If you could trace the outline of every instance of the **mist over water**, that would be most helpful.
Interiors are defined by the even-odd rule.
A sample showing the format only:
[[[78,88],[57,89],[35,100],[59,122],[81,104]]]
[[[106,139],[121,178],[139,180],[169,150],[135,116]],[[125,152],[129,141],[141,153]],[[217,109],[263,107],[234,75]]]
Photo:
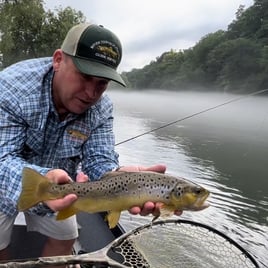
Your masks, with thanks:
[[[209,198],[211,205],[208,209],[198,212],[184,212],[182,218],[194,220],[216,228],[235,240],[259,261],[261,267],[268,265],[268,181],[268,164],[267,160],[268,150],[268,97],[262,96],[251,96],[194,116],[122,144],[118,145],[116,149],[120,154],[121,165],[137,164],[146,165],[152,165],[158,163],[166,164],[168,173],[184,177],[202,185],[212,192]],[[188,92],[152,91],[122,91],[112,90],[108,92],[115,105],[115,130],[117,143],[172,122],[187,117],[241,96],[231,94]],[[127,229],[132,229],[151,220],[152,218],[133,216],[125,212],[122,218],[122,225]]]

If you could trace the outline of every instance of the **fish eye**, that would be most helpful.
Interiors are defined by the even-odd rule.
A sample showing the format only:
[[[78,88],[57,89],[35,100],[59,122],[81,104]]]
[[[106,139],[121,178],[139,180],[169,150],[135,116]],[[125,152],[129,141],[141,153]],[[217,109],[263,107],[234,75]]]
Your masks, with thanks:
[[[194,193],[198,195],[202,193],[202,188],[198,187],[197,189],[196,187]]]

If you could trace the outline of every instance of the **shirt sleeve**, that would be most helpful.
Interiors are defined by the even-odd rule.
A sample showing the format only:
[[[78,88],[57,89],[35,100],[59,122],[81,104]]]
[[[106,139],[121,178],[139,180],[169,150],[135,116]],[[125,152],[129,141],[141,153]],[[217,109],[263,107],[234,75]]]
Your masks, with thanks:
[[[84,145],[83,149],[82,162],[82,171],[86,173],[89,176],[90,180],[96,180],[100,178],[103,174],[109,171],[115,170],[119,166],[118,157],[118,153],[116,152],[114,147],[115,141],[113,129],[113,107],[112,102],[108,99],[104,97],[101,107],[96,108],[94,112],[91,115],[91,120],[94,127],[91,131],[91,135],[87,141]]]
[[[26,137],[27,122],[25,122],[18,102],[11,96],[6,96],[3,92],[0,96],[0,133],[1,137],[0,142],[0,207],[1,211],[8,215],[14,215],[16,212],[17,201],[21,191],[21,185],[22,171],[25,166],[32,168],[44,175],[49,169],[30,164],[25,161],[22,156],[22,152],[24,148]],[[36,212],[36,207],[32,209]]]

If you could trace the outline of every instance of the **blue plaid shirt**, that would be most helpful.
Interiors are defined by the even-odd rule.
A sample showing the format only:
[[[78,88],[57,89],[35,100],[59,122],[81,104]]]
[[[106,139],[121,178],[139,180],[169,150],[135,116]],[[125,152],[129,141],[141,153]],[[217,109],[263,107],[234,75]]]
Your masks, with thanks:
[[[25,166],[33,168],[42,174],[44,174],[51,169],[58,168],[63,169],[69,173],[74,179],[80,162],[83,171],[94,181],[106,172],[118,167],[118,155],[114,150],[113,117],[113,107],[109,98],[105,95],[85,113],[80,115],[69,114],[64,121],[60,121],[52,100],[51,87],[53,75],[52,58],[41,58],[23,61],[13,65],[0,72],[0,198],[0,210],[8,215],[15,215],[18,197],[21,191],[21,176],[22,170]],[[42,208],[35,207],[32,211],[38,214]]]

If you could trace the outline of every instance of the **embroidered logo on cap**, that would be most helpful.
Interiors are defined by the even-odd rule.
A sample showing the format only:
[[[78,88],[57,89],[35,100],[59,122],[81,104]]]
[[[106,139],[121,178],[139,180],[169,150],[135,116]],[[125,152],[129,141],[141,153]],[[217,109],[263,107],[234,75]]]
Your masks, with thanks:
[[[118,47],[113,43],[105,40],[101,40],[94,43],[89,47],[94,51],[95,58],[96,57],[109,62],[113,65],[117,65],[120,58],[120,53]]]

